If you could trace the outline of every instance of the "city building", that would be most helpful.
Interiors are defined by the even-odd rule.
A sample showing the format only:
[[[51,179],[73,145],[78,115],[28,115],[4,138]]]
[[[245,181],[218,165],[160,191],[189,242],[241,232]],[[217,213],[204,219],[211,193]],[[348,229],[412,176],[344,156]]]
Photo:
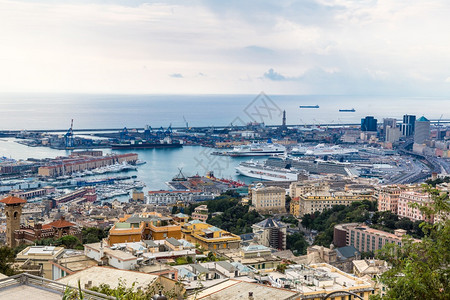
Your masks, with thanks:
[[[308,182],[303,181],[295,182],[291,183],[290,186],[289,190],[289,194],[291,198],[295,198],[299,196],[299,195],[303,195],[308,193],[313,194],[315,194],[323,192],[327,192],[330,190],[330,186],[328,182],[321,180],[322,181]]]
[[[52,279],[52,266],[51,262],[57,259],[63,255],[64,251],[64,247],[44,246],[29,246],[17,254],[15,261],[19,264],[19,266],[25,263],[39,267],[40,272],[39,276],[43,276],[43,277],[48,279]]]
[[[198,220],[202,221],[206,221],[208,218],[208,210],[207,205],[201,205],[195,208],[193,213],[192,214],[192,218]]]
[[[398,127],[393,127],[387,126],[385,132],[385,141],[391,143],[395,143],[399,141],[401,136],[401,132]]]
[[[238,262],[257,271],[262,272],[271,272],[276,270],[278,265],[279,265],[284,261],[273,254],[272,253],[271,248],[261,245],[249,245],[233,251],[225,251],[221,254],[233,262]]]
[[[5,204],[6,226],[6,242],[9,247],[13,248],[18,245],[15,238],[15,231],[20,229],[20,223],[23,205],[26,203],[26,200],[17,197],[11,196],[2,199],[0,202],[1,203]]]
[[[134,164],[138,159],[138,155],[135,153],[127,153],[125,154],[118,154],[103,156],[76,156],[63,158],[59,158],[55,159],[44,166],[39,167],[38,172],[39,176],[50,177],[62,176],[64,175],[90,170],[115,164],[130,163]]]
[[[238,249],[240,246],[241,238],[236,235],[211,225],[197,220],[193,220],[182,225],[182,238],[191,243],[195,245],[197,244],[204,249],[208,250],[231,249]]]
[[[407,137],[409,136],[413,136],[415,131],[415,126],[416,116],[414,115],[404,115],[403,117],[403,121],[401,127],[402,135]]]
[[[377,119],[376,119],[372,116],[366,116],[365,118],[361,119],[361,131],[367,132],[366,131],[372,132],[376,132],[377,130]]]
[[[154,240],[162,240],[171,237],[178,239],[181,239],[181,225],[172,218],[156,212],[148,212],[131,215],[127,215],[114,225],[110,230],[108,239],[108,243],[111,245],[117,243],[136,242],[149,239]]]
[[[342,205],[349,206],[354,202],[366,200],[373,201],[373,194],[365,191],[362,193],[350,191],[347,192],[343,191],[338,191],[336,192],[328,192],[308,193],[304,194],[292,199],[290,205],[290,210],[292,214],[296,217],[301,217],[306,214],[311,214],[317,211],[322,212],[323,210],[332,208],[333,206]]]
[[[354,223],[349,223],[347,224],[339,224],[334,227],[334,231],[333,244],[339,247],[350,245],[354,247],[361,252],[374,252],[380,249],[388,243],[393,243],[400,246],[402,245],[402,240],[405,236],[407,230],[399,229],[395,230],[394,234],[387,232],[371,228],[366,225]]]
[[[284,224],[272,218],[268,218],[258,223],[252,225],[252,229],[254,234],[253,240],[259,244],[279,250],[285,250],[286,246],[287,226]]]
[[[228,279],[228,280],[211,287],[205,289],[188,297],[188,300],[209,300],[218,299],[237,300],[246,299],[250,300],[265,299],[290,300],[300,300],[299,293],[294,291],[269,286],[235,279]]]
[[[430,138],[430,121],[423,116],[421,117],[415,121],[414,142],[416,144],[422,144],[427,140]]]
[[[429,194],[423,192],[415,191],[402,191],[398,197],[398,206],[397,213],[400,218],[403,217],[407,218],[413,221],[424,220],[431,222],[433,222],[433,217],[430,219],[426,218],[424,214],[419,209],[420,206],[427,205],[430,203],[431,199]],[[415,205],[411,207],[412,203],[418,205],[419,207],[415,207]]]
[[[390,185],[392,186],[377,186],[375,189],[375,196],[378,201],[378,211],[389,211],[395,214],[397,213],[398,204],[399,196],[402,190],[399,186],[395,185]]]
[[[76,237],[81,241],[81,230],[76,224],[69,222],[63,217],[53,222],[47,224],[43,224],[37,223],[32,226],[29,225],[27,226],[22,225],[19,230],[15,230],[15,240],[17,244],[31,244],[38,240],[46,238],[57,239],[67,235],[72,235]]]
[[[269,281],[273,287],[282,288],[287,288],[292,291],[299,292],[299,299],[321,300],[329,293],[337,292],[328,299],[354,299],[354,297],[344,293],[337,293],[340,292],[351,292],[356,294],[365,300],[369,300],[370,295],[374,294],[375,292],[370,282],[342,271],[337,268],[326,263],[318,263],[316,264],[304,265],[300,264],[288,265],[284,273],[272,272],[268,274]]]
[[[262,212],[269,212],[273,213],[280,212],[285,212],[285,204],[286,190],[283,188],[272,186],[266,187],[262,184],[258,183],[255,187],[251,188],[251,195],[252,205],[257,211]]]

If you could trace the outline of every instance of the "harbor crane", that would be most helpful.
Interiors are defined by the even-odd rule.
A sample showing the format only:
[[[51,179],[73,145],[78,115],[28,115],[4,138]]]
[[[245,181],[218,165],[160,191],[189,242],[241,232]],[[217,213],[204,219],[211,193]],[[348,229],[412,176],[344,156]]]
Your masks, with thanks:
[[[125,140],[129,139],[129,133],[127,128],[125,126],[122,131],[120,133],[120,140]]]
[[[73,118],[71,121],[71,125],[67,132],[64,136],[65,140],[65,149],[69,150],[74,149],[74,142],[73,125]]]

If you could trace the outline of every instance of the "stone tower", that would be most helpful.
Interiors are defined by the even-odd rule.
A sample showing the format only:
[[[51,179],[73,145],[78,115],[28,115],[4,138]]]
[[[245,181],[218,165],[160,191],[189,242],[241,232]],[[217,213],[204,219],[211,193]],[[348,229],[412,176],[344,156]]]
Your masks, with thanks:
[[[8,246],[12,248],[17,246],[15,238],[15,231],[20,229],[20,220],[22,212],[22,207],[26,200],[16,197],[12,196],[8,196],[0,201],[0,202],[5,204],[5,212],[7,221],[6,240]]]

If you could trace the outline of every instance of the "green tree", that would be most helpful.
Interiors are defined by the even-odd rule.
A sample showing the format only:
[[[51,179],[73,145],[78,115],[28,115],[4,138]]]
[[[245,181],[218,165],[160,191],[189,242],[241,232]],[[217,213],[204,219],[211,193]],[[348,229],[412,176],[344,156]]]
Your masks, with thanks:
[[[295,233],[287,236],[286,240],[287,244],[287,249],[291,250],[295,255],[302,255],[306,254],[306,250],[308,246],[308,244],[305,239],[303,233]]]
[[[388,244],[377,254],[378,258],[385,260],[393,267],[383,274],[380,280],[388,289],[386,295],[383,299],[450,299],[450,221],[448,217],[450,214],[450,204],[448,192],[443,193],[427,185],[426,190],[431,196],[433,201],[431,205],[418,207],[427,217],[439,217],[441,221],[438,221],[433,224],[422,222],[421,227],[424,233],[424,237],[421,242],[415,242],[411,239],[405,238],[402,247],[394,244]],[[378,295],[373,299],[381,299]]]
[[[14,250],[6,246],[2,246],[1,248],[0,246],[0,273],[1,273],[5,275],[10,276],[15,274],[15,270],[12,267],[12,263],[13,263],[15,259],[15,255]]]

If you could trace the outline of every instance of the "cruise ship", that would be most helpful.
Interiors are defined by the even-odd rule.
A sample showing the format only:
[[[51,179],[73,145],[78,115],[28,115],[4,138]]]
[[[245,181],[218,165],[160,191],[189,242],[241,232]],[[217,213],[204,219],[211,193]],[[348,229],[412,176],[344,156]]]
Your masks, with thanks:
[[[265,164],[250,160],[252,161],[241,162],[236,168],[237,173],[241,175],[262,180],[275,181],[297,181],[299,174],[303,172],[298,170],[293,169],[289,169],[276,167],[270,167],[265,165]]]
[[[358,153],[358,150],[353,148],[343,148],[338,145],[329,146],[324,144],[319,144],[313,147],[305,147],[300,145],[292,148],[289,154],[297,156],[301,155],[310,156],[324,156],[345,155],[354,154]]]
[[[283,154],[285,153],[286,149],[283,145],[271,143],[254,143],[247,145],[242,145],[238,147],[234,147],[231,151],[223,152],[223,156],[224,155],[235,157],[250,156],[267,156]]]

